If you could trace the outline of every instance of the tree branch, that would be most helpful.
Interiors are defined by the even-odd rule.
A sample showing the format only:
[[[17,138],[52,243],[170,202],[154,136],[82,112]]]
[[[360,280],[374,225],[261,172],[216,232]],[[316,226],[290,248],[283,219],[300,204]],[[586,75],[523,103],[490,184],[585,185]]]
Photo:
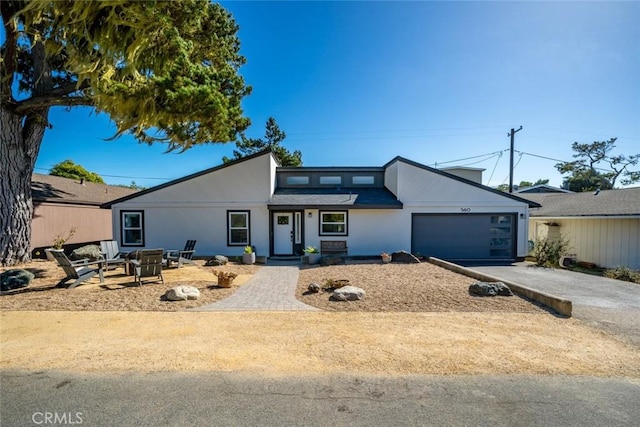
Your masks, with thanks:
[[[13,110],[15,113],[24,115],[32,111],[54,106],[65,106],[69,107],[82,105],[87,106],[93,106],[94,104],[91,98],[86,96],[68,97],[63,97],[47,94],[45,95],[28,99],[17,103]]]

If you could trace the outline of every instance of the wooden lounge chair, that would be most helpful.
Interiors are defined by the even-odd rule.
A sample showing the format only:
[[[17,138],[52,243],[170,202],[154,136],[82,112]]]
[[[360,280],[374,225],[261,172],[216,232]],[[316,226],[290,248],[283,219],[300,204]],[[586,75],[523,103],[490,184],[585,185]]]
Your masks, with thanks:
[[[127,254],[119,251],[118,243],[113,240],[109,241],[101,241],[100,243],[101,251],[105,259],[105,269],[108,270],[111,268],[116,268],[120,266],[124,266],[127,261],[125,257]]]
[[[162,275],[163,257],[163,249],[153,249],[149,250],[138,250],[136,259],[128,261],[134,266],[134,279],[140,287],[141,286],[144,278],[153,277],[153,281],[161,281],[164,285],[164,280]]]
[[[195,252],[196,240],[187,240],[187,241],[183,250],[170,250],[166,252],[165,256],[167,268],[170,268],[172,262],[177,262],[179,268],[186,263],[193,264],[192,258]]]
[[[104,260],[90,261],[88,259],[84,259],[76,261],[72,261],[61,251],[53,250],[51,253],[60,266],[65,272],[68,275],[58,283],[57,286],[61,286],[71,279],[75,279],[75,282],[70,285],[67,289],[72,289],[87,280],[98,274],[100,279],[100,283],[104,282],[103,268],[104,264]]]

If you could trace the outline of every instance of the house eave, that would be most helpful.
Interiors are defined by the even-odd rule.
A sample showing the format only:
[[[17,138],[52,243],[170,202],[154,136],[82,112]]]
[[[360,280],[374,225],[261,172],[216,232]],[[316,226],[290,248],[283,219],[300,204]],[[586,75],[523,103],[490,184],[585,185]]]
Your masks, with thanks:
[[[640,214],[633,214],[623,215],[617,214],[615,215],[552,215],[538,216],[530,215],[530,220],[546,220],[569,219],[640,219]]]
[[[403,209],[403,205],[351,205],[329,204],[325,205],[321,204],[291,205],[270,204],[267,206],[270,211],[275,211],[280,210],[284,211],[289,210],[303,210],[307,209],[322,210],[346,210],[344,209],[353,210],[387,210],[391,209],[394,210]]]

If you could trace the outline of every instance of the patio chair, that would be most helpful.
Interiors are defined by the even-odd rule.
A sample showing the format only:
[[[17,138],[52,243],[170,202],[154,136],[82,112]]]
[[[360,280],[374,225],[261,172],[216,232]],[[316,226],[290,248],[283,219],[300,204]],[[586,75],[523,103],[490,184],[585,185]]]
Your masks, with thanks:
[[[143,282],[143,278],[154,277],[154,281],[160,280],[164,285],[164,281],[162,273],[163,259],[163,249],[151,249],[149,250],[139,250],[136,258],[129,261],[133,266],[134,274],[134,279],[140,287]]]
[[[177,262],[179,268],[186,263],[193,264],[192,258],[196,250],[194,250],[197,240],[187,240],[187,241],[183,250],[170,250],[166,252],[165,256],[167,268],[170,268],[172,262]]]
[[[100,279],[100,283],[104,282],[103,268],[105,260],[89,261],[88,259],[84,259],[76,261],[72,261],[60,250],[54,250],[50,252],[67,275],[67,277],[61,280],[56,286],[61,286],[71,279],[75,279],[75,282],[70,285],[67,289],[72,289],[87,280],[98,274]]]
[[[116,268],[120,266],[124,266],[127,260],[125,258],[127,254],[119,251],[118,243],[114,240],[109,241],[100,241],[101,251],[105,259],[105,269],[108,270],[111,268]]]

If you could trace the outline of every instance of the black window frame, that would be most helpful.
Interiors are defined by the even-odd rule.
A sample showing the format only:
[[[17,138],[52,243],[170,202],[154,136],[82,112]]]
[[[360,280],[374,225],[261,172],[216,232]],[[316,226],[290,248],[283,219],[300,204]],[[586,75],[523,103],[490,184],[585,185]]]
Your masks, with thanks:
[[[319,210],[318,227],[318,231],[320,236],[348,236],[348,225],[349,219],[348,210]],[[334,214],[336,213],[344,214],[344,225],[345,229],[343,233],[324,232],[322,227],[323,223],[323,214]]]
[[[227,247],[238,247],[251,246],[251,214],[251,210],[227,210]],[[246,219],[247,241],[242,243],[235,243],[231,242],[231,214],[246,214]]]
[[[145,247],[145,229],[144,210],[124,210],[120,212],[120,232],[121,246],[126,247]],[[139,214],[140,218],[140,225],[141,239],[140,243],[128,243],[125,238],[125,230],[126,232],[125,223],[125,214]]]

